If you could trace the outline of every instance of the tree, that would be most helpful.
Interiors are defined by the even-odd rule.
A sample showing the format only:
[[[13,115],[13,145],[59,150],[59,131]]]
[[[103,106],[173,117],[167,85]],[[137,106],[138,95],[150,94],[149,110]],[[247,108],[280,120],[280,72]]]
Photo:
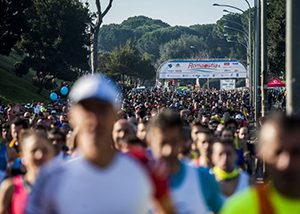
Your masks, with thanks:
[[[149,18],[145,16],[133,16],[135,17],[131,17],[124,21],[123,21],[121,25],[125,27],[133,29],[138,29],[136,28],[147,26],[151,27],[151,30],[149,31],[157,30],[155,29],[161,28],[170,27],[170,25],[160,20]]]
[[[106,8],[102,13],[102,10],[100,0],[95,0],[97,9],[96,17],[96,21],[92,28],[93,36],[92,38],[93,42],[92,57],[93,61],[92,66],[92,71],[93,73],[96,68],[97,70],[98,64],[98,43],[100,26],[102,25],[103,21],[103,19],[108,12],[111,8],[112,6],[113,0],[109,0],[109,2]]]
[[[118,47],[125,45],[128,40],[134,41],[135,40],[139,40],[145,33],[152,32],[161,28],[170,27],[169,25],[165,23],[160,20],[156,20],[143,16],[134,16],[136,17],[131,17],[124,21],[120,24],[114,24],[104,25],[100,28],[99,35],[99,39],[98,46],[101,52],[110,51]]]
[[[268,53],[269,75],[274,76],[283,76],[285,73],[285,58],[286,26],[286,1],[282,0],[273,0],[268,2],[268,25],[267,23],[268,31]]]
[[[133,34],[132,29],[125,28],[120,26],[121,25],[113,24],[109,24],[111,25],[106,25],[102,26],[99,35],[99,39],[98,46],[100,51],[102,52],[111,51],[117,47],[119,47],[125,45],[127,41],[131,39]]]
[[[28,9],[32,4],[32,0],[0,0],[0,15],[1,13],[0,20],[0,54],[9,55],[10,51],[20,39],[22,34],[26,29],[26,16]]]
[[[26,32],[22,35],[22,39],[18,46],[25,54],[24,62],[39,73],[50,74],[65,80],[74,80],[77,76],[79,70],[84,70],[88,69],[88,51],[90,35],[87,30],[91,19],[88,8],[82,4],[79,0],[50,0],[46,1],[42,0],[35,0],[33,5],[27,15],[27,21],[30,31]]]
[[[125,45],[115,49],[110,53],[106,53],[100,56],[100,61],[98,69],[99,72],[103,72],[117,80],[122,81],[123,84],[126,78],[135,79],[140,79],[145,80],[153,78],[155,75],[155,70],[150,61],[146,56],[141,55],[138,51],[134,46],[132,42],[127,42]]]
[[[184,34],[179,38],[175,40],[172,40],[160,46],[160,58],[158,62],[157,66],[169,59],[174,59],[195,58],[208,58],[208,56],[207,45],[204,43],[203,38],[199,38],[198,36]]]
[[[152,62],[155,63],[160,56],[159,57],[160,46],[165,43],[169,42],[171,40],[178,39],[181,35],[186,34],[194,35],[192,34],[195,33],[195,32],[187,27],[178,26],[172,27],[161,28],[145,34],[137,41],[137,47],[138,49],[141,53],[146,52],[150,54]]]

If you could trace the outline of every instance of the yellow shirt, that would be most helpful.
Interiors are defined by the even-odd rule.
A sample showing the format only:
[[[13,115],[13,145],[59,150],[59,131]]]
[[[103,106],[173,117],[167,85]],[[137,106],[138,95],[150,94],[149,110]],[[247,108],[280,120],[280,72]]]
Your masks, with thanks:
[[[227,201],[221,211],[221,214],[259,214],[259,208],[258,197],[254,187],[248,189],[243,192],[232,197]],[[269,194],[270,201],[276,214],[300,214],[300,199],[291,199],[284,196],[280,194],[273,188],[271,188]]]

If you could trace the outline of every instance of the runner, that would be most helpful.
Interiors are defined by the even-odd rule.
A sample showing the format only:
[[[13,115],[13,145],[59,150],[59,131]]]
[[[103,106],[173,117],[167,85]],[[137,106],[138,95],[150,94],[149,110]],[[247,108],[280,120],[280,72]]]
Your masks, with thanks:
[[[135,132],[133,124],[131,124],[128,120],[124,119],[119,119],[121,120],[116,121],[113,127],[112,136],[113,136],[114,146],[117,150],[122,150],[122,140],[131,136],[135,136]]]
[[[0,183],[1,183],[3,179],[6,175],[6,169],[8,162],[8,151],[7,153],[8,144],[7,146],[8,136],[9,126],[5,123],[3,123],[1,127],[0,147]]]
[[[58,163],[62,161],[67,160],[70,158],[70,155],[65,152],[64,149],[66,146],[66,137],[63,132],[62,132],[57,128],[54,129],[51,129],[48,133],[48,138],[51,142],[55,150],[55,158],[57,162]]]
[[[197,129],[195,145],[198,150],[200,155],[195,159],[191,162],[196,166],[206,167],[208,168],[212,167],[212,164],[210,159],[211,151],[211,145],[213,140],[213,136],[211,132],[208,128],[198,125],[198,129]],[[194,125],[194,129],[196,129]]]
[[[31,190],[32,185],[34,184],[39,171],[42,165],[43,165],[49,160],[53,157],[53,149],[51,145],[46,136],[36,131],[30,130],[26,130],[21,133],[21,136],[19,136],[20,148],[22,152],[22,161],[26,168],[26,173],[24,176],[18,175],[12,178],[7,179],[2,182],[0,189],[0,214],[23,214],[27,201],[28,196]]]
[[[9,164],[9,171],[8,175],[12,175],[13,176],[21,174],[24,174],[24,168],[22,165],[20,155],[19,136],[21,131],[25,129],[29,128],[29,126],[26,120],[18,117],[16,117],[16,118],[12,120],[10,127],[11,135],[12,139],[8,145],[8,154]]]
[[[219,187],[213,176],[209,174],[208,170],[191,166],[183,161],[180,161],[178,157],[184,145],[183,124],[181,119],[178,114],[175,113],[170,110],[166,110],[158,115],[150,121],[149,128],[148,139],[151,143],[152,150],[155,158],[165,161],[170,169],[171,176],[170,174],[169,180],[171,191],[171,196],[176,209],[177,213],[206,213],[209,211],[218,212],[222,205],[222,200],[221,200]]]
[[[148,117],[143,117],[145,118],[141,119],[137,126],[137,130],[136,135],[141,141],[145,143],[145,144],[147,147],[146,142],[146,137],[147,125],[149,121],[150,118]]]
[[[104,213],[117,213],[140,214],[147,213],[152,199],[152,188],[150,180],[146,172],[138,162],[130,157],[119,153],[112,148],[113,143],[112,134],[113,126],[117,117],[117,112],[120,106],[119,100],[115,100],[119,93],[119,91],[112,81],[102,75],[98,74],[91,76],[85,76],[76,82],[70,93],[70,97],[72,104],[70,111],[70,121],[74,129],[79,130],[76,138],[81,156],[71,161],[43,172],[40,175],[31,195],[27,209],[27,214],[36,214],[57,213],[61,214]]]
[[[300,136],[300,119],[296,117],[289,117],[282,115],[275,115],[266,120],[263,125],[260,133],[259,152],[260,157],[263,157],[270,171],[270,184],[265,186],[260,186],[251,188],[244,192],[235,196],[228,200],[222,212],[223,214],[240,213],[255,214],[253,213],[283,214],[287,213],[291,214],[295,214],[300,212],[300,159],[300,146],[299,142]]]
[[[212,161],[214,166],[211,171],[215,176],[220,185],[223,199],[225,200],[229,197],[235,194],[244,190],[253,182],[250,178],[247,173],[240,170],[236,165],[237,155],[234,148],[232,141],[228,140],[220,140],[216,139],[212,146]]]

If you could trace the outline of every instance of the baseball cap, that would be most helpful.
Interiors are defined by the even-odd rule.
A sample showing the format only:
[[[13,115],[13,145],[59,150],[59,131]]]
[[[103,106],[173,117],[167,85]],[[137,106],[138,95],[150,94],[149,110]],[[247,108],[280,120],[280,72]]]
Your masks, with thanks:
[[[71,90],[69,96],[71,103],[77,103],[83,100],[85,100],[91,98],[97,99],[111,103],[117,111],[120,107],[121,102],[121,94],[119,89],[115,83],[110,79],[104,75],[100,74],[95,74],[93,75],[86,75],[77,80]]]
[[[244,120],[244,118],[241,114],[237,114],[235,117],[236,120]]]

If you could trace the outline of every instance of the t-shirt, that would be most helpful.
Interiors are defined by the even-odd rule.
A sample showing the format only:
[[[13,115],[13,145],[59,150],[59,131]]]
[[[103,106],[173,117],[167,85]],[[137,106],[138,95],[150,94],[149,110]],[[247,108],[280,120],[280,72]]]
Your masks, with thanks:
[[[7,151],[7,147],[2,141],[1,143],[2,139],[0,139],[0,171],[1,171],[5,172],[7,165],[8,160]]]
[[[210,173],[208,168],[198,167],[194,167],[182,161],[180,164],[180,168],[178,172],[174,175],[173,174],[170,178],[171,191],[173,191],[183,184],[186,178],[187,172],[190,170],[186,170],[192,168],[197,174],[197,180],[198,184],[190,184],[194,189],[196,191],[198,187],[198,193],[202,195],[206,206],[208,210],[215,212],[219,212],[223,204],[223,201],[221,197],[221,193],[219,185],[216,180],[214,176]],[[185,197],[187,196],[182,196]]]
[[[234,196],[227,201],[221,212],[221,214],[244,213],[251,214],[255,214],[259,213],[259,201],[258,196],[254,187],[250,187],[252,188],[249,188],[243,192]],[[300,199],[296,200],[297,199],[290,199],[284,196],[277,192],[274,188],[270,188],[269,197],[269,198],[274,210],[275,210],[276,214],[299,214],[300,212]]]
[[[248,188],[250,184],[249,181],[249,176],[246,172],[242,171],[239,174],[238,182],[234,192],[233,192],[231,196],[228,196],[222,193],[222,197],[224,201],[228,200],[228,198],[232,197],[232,196],[241,192]]]
[[[30,214],[48,214],[52,213],[61,214],[83,214],[106,213],[110,213],[141,214],[146,213],[149,209],[152,197],[152,187],[148,177],[142,166],[130,157],[117,153],[109,167],[104,169],[97,167],[82,157],[64,163],[54,170],[45,170],[47,173],[42,172],[32,190],[32,193],[29,199],[29,203],[25,213]]]
[[[29,193],[29,190],[25,183],[26,183],[21,175],[20,175],[13,177],[14,190],[11,202],[11,214],[23,214],[25,209]]]
[[[1,184],[6,175],[6,173],[5,172],[0,170],[0,184]]]

